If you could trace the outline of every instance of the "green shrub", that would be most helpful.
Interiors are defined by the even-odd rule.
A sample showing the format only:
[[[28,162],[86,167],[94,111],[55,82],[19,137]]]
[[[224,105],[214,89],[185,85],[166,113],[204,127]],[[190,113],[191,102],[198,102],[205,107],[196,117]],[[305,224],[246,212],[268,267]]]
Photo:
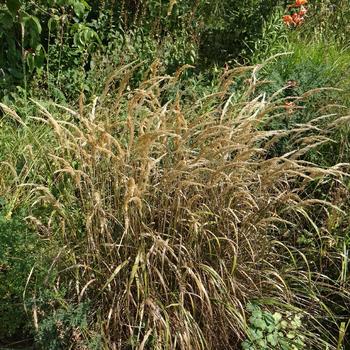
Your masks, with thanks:
[[[80,56],[77,60],[81,62],[87,51],[87,47],[98,40],[97,34],[84,21],[90,7],[84,0],[58,1],[40,1],[36,3],[24,0],[12,0],[6,2],[6,5],[0,5],[0,60],[2,77],[0,82],[3,96],[11,91],[11,85],[22,85],[27,90],[30,78],[35,71],[48,73],[45,80],[49,80],[50,68],[55,67],[55,75],[60,73],[61,67],[60,63],[61,55],[57,58],[59,62],[49,62],[50,51],[52,44],[62,53],[66,39],[71,43],[70,48],[75,45],[75,51],[79,51]]]
[[[28,295],[25,296],[27,281],[33,268],[35,268],[39,258],[40,241],[29,231],[22,215],[16,215],[11,218],[5,216],[4,209],[0,209],[0,295],[0,340],[5,340],[14,336],[21,337],[27,333],[31,334],[33,331],[31,319],[31,310],[26,312],[26,306]],[[26,292],[30,294],[30,288]],[[2,206],[6,205],[2,202]]]
[[[39,325],[39,330],[36,335],[37,345],[41,345],[42,349],[53,350],[63,350],[69,348],[73,342],[78,346],[83,345],[83,339],[82,335],[87,327],[87,314],[88,310],[87,305],[82,304],[75,307],[69,305],[65,308],[59,308],[54,310],[53,314],[46,314]]]
[[[13,86],[24,86],[25,93],[29,92],[33,76],[35,74],[38,90],[46,91],[47,97],[62,101],[65,99],[76,100],[81,91],[93,95],[93,83],[87,83],[88,73],[92,66],[99,63],[93,57],[95,53],[117,57],[125,64],[131,56],[141,60],[146,58],[145,65],[157,57],[161,59],[168,72],[175,72],[178,67],[184,64],[195,64],[203,68],[216,63],[220,64],[239,57],[248,58],[256,40],[261,37],[265,20],[273,13],[278,5],[275,1],[252,0],[248,2],[226,1],[217,0],[212,2],[201,0],[195,3],[188,1],[177,2],[171,1],[162,2],[157,0],[137,3],[133,1],[103,2],[76,0],[65,1],[42,0],[35,4],[25,0],[13,0],[0,7],[0,54],[2,95],[6,96],[13,92]],[[107,50],[114,38],[117,40],[116,50]]]

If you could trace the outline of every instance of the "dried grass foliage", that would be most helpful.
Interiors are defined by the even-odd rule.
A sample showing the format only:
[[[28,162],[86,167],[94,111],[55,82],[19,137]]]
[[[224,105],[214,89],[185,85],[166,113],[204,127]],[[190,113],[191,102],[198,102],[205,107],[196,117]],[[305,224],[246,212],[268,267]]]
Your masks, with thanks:
[[[277,94],[271,98],[254,93],[260,83],[255,77],[256,71],[254,67],[246,91],[238,101],[232,101],[232,83],[240,71],[225,72],[219,92],[194,101],[185,101],[180,93],[164,102],[164,95],[177,84],[181,72],[173,77],[152,75],[135,90],[127,92],[128,78],[127,68],[111,77],[101,98],[94,101],[91,106],[80,105],[79,113],[61,105],[51,109],[35,101],[42,115],[27,119],[26,125],[29,129],[42,122],[52,126],[55,146],[47,156],[51,162],[53,183],[49,186],[42,183],[22,183],[19,187],[25,190],[33,208],[44,205],[52,208],[50,217],[28,218],[34,225],[46,227],[46,236],[57,235],[68,248],[54,263],[63,265],[62,279],[71,280],[71,297],[78,301],[90,300],[95,308],[95,318],[100,320],[101,329],[111,349],[237,349],[246,327],[245,303],[253,299],[269,300],[274,308],[302,308],[314,325],[325,310],[317,294],[316,281],[321,279],[332,289],[333,283],[311,268],[303,270],[289,263],[303,258],[301,253],[289,246],[285,237],[299,228],[312,206],[321,205],[327,213],[339,210],[336,205],[304,196],[305,190],[314,180],[331,179],[341,182],[346,173],[344,164],[326,170],[303,159],[303,154],[329,140],[329,130],[324,130],[318,119],[290,130],[265,130],[263,124],[288,112],[284,110],[284,100]],[[296,150],[278,157],[268,157],[269,152],[281,138],[289,136]],[[111,90],[113,80],[120,77],[119,89]],[[348,297],[348,291],[342,290],[343,296]],[[321,349],[325,344],[313,344]]]

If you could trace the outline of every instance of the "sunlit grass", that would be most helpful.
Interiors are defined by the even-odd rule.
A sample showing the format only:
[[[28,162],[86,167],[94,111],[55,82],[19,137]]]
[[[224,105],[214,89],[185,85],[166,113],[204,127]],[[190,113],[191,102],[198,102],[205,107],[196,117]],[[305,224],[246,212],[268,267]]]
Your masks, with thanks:
[[[90,307],[88,331],[74,330],[76,347],[91,333],[102,334],[107,349],[238,349],[247,332],[247,303],[253,301],[272,311],[300,313],[303,317],[302,333],[306,336],[307,348],[336,349],[340,323],[335,314],[332,298],[339,300],[339,306],[344,312],[349,298],[347,273],[343,255],[333,248],[335,240],[327,226],[328,218],[335,218],[341,211],[332,194],[323,200],[310,190],[316,184],[332,183],[345,191],[346,164],[325,168],[305,160],[306,153],[330,142],[331,132],[347,120],[331,116],[331,128],[325,131],[319,114],[312,120],[289,129],[269,130],[263,126],[276,118],[288,117],[282,90],[271,98],[264,93],[258,94],[257,68],[252,67],[243,93],[233,92],[234,82],[245,68],[225,72],[216,93],[197,99],[183,100],[177,77],[152,75],[137,88],[129,92],[126,67],[117,90],[110,88],[112,80],[108,81],[103,98],[97,99],[90,105],[81,104],[78,111],[62,106],[32,101],[31,106],[36,111],[22,118],[24,125],[15,125],[13,112],[8,111],[2,121],[6,136],[2,141],[5,146],[1,161],[0,194],[10,203],[6,207],[8,218],[19,207],[26,208],[28,225],[35,229],[41,239],[60,242],[63,248],[51,264],[60,271],[54,289],[66,288],[67,302],[74,304],[88,302]],[[280,139],[288,137],[294,150],[273,158],[271,152]],[[315,244],[306,249],[297,239],[306,232],[313,234]],[[46,315],[40,308],[36,312],[39,328]],[[308,255],[328,260],[319,264],[308,259]],[[321,211],[323,219],[316,222],[315,213]],[[327,275],[327,265],[335,267],[331,275]],[[169,90],[175,98],[163,100]],[[22,157],[23,165],[18,169],[18,160]]]

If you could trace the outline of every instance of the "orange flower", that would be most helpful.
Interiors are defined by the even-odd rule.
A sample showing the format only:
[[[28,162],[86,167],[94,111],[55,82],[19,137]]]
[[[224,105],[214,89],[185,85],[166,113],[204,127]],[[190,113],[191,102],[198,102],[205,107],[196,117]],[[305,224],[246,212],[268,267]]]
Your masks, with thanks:
[[[295,7],[299,7],[303,5],[307,4],[308,1],[306,0],[296,0],[295,5]]]
[[[286,16],[283,16],[283,22],[288,25],[294,24],[294,20],[293,20],[292,16],[288,15],[284,15]]]

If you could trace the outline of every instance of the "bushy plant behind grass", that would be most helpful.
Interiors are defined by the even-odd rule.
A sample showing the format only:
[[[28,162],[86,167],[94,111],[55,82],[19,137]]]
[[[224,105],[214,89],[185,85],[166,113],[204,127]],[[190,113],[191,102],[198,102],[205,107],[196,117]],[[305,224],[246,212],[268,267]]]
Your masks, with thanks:
[[[78,0],[62,1],[47,0],[43,1],[12,0],[0,5],[0,56],[1,70],[0,75],[1,97],[11,97],[17,86],[24,88],[24,94],[31,94],[33,77],[38,83],[38,88],[45,91],[49,99],[75,101],[82,91],[91,96],[94,92],[94,85],[86,79],[92,66],[100,64],[94,60],[94,54],[113,55],[120,58],[119,64],[126,64],[132,55],[141,60],[146,59],[145,66],[156,57],[160,57],[168,73],[173,73],[182,64],[195,64],[204,70],[216,63],[222,64],[230,60],[247,60],[251,55],[251,48],[262,35],[264,21],[280,6],[280,2],[255,0],[243,2],[218,0],[212,1],[151,1],[144,2],[126,1],[103,2]],[[108,50],[112,41],[118,48],[117,52]]]
[[[22,297],[25,285],[25,281],[33,265],[33,239],[28,234],[25,226],[17,217],[12,220],[6,220],[1,210],[0,219],[0,236],[1,247],[0,260],[0,294],[1,298],[0,337],[1,340],[12,337],[18,333],[25,334],[25,328],[28,324],[32,316],[27,316],[23,307],[23,301]]]

